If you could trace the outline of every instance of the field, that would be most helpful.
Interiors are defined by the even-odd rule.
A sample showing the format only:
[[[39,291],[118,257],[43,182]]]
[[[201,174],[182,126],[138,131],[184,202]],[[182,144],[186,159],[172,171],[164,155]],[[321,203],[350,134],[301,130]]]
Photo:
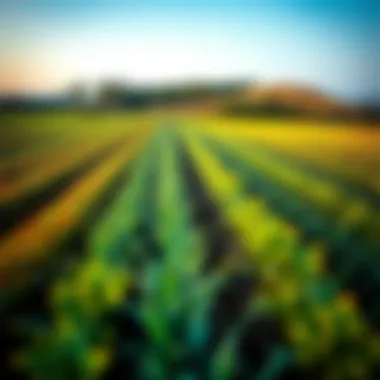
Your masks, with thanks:
[[[0,163],[0,341],[4,352],[0,360],[0,379],[90,380],[95,379],[259,379],[297,379],[356,380],[380,378],[380,151],[380,129],[372,126],[294,119],[238,119],[194,114],[56,113],[3,115]]]

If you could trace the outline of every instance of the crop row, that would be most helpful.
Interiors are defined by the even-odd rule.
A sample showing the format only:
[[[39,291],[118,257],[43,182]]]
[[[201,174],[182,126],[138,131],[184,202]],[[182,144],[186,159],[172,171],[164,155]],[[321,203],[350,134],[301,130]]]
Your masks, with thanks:
[[[52,287],[50,296],[51,308],[51,317],[46,321],[43,329],[34,326],[32,344],[27,350],[16,356],[17,364],[39,379],[93,379],[103,372],[111,359],[110,346],[113,340],[113,330],[107,321],[109,312],[121,304],[130,290],[132,281],[132,273],[128,271],[129,250],[133,249],[134,232],[143,200],[142,192],[148,173],[148,166],[151,156],[145,152],[140,155],[132,170],[130,180],[107,211],[107,217],[94,226],[84,257],[72,268],[58,277]]]
[[[306,246],[300,241],[298,232],[292,229],[267,208],[260,198],[246,197],[241,181],[222,166],[201,142],[199,138],[192,137],[189,133],[186,139],[195,164],[202,177],[204,183],[214,197],[229,224],[241,241],[246,251],[252,258],[252,265],[260,274],[262,286],[261,293],[262,297],[261,304],[281,319],[295,353],[296,359],[300,364],[309,365],[317,363],[326,370],[325,376],[338,379],[353,376],[366,376],[379,358],[379,341],[361,318],[360,312],[349,294],[342,293],[334,279],[324,272],[323,264],[324,254],[323,250],[317,246]],[[345,345],[345,350],[340,349]]]
[[[43,271],[44,265],[70,233],[85,223],[87,232],[70,261],[52,277],[51,287],[44,289],[47,306],[35,313],[21,313],[10,321],[23,332],[27,347],[16,346],[12,363],[37,379],[76,379],[81,380],[125,378],[146,380],[157,379],[196,379],[273,378],[302,373],[325,379],[367,379],[376,371],[380,355],[380,340],[373,327],[378,318],[372,299],[364,317],[352,293],[342,289],[345,277],[360,273],[355,266],[355,252],[345,247],[364,241],[372,232],[356,237],[354,233],[363,223],[349,223],[343,211],[337,216],[328,209],[328,203],[340,193],[327,183],[317,187],[318,182],[262,151],[254,152],[221,138],[209,138],[202,134],[161,125],[154,133],[147,131],[121,149],[84,177],[29,223],[28,234],[16,234],[2,262],[4,268],[16,268],[20,279],[33,261]],[[120,182],[110,204],[105,204],[100,218],[85,218],[117,172],[128,166],[128,181]],[[338,239],[334,261],[339,270],[329,272],[326,264],[332,251],[333,239]],[[365,269],[376,256],[369,245],[364,247]],[[375,287],[370,281],[358,294],[364,299]],[[351,198],[344,196],[335,207],[351,206]],[[226,290],[238,301],[222,299]],[[215,239],[225,240],[227,247],[222,247]],[[350,256],[346,267],[342,254]],[[305,232],[309,227],[309,237],[305,240]],[[233,285],[240,276],[245,279]]]
[[[303,175],[293,170],[286,172],[286,166],[277,163],[277,167],[284,170],[273,170],[265,164],[260,166],[261,161],[251,160],[252,152],[235,149],[230,144],[224,145],[213,142],[212,146],[220,153],[220,157],[227,166],[236,171],[245,179],[244,184],[246,191],[260,196],[266,203],[270,207],[285,218],[288,222],[297,227],[307,240],[322,243],[328,252],[327,260],[332,271],[336,276],[341,286],[354,290],[359,296],[364,312],[371,323],[378,325],[380,318],[379,312],[374,294],[380,285],[380,277],[378,263],[379,258],[375,243],[370,242],[353,227],[349,227],[331,216],[332,210],[325,212],[326,208],[349,207],[345,202],[331,206],[328,200],[322,208],[320,204],[309,200],[318,198],[318,189],[306,181],[296,180]],[[292,174],[297,176],[293,179]]]

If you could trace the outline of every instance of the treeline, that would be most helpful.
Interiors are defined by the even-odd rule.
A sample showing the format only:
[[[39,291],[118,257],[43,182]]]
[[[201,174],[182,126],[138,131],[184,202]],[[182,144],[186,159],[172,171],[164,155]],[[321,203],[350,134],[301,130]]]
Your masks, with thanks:
[[[73,106],[87,105],[96,108],[149,108],[159,106],[165,106],[187,104],[197,102],[208,99],[213,99],[240,92],[247,84],[243,81],[230,81],[232,82],[214,83],[187,83],[168,86],[146,87],[129,86],[116,82],[104,82],[94,88],[90,89],[84,86],[76,85],[70,89],[69,97]]]
[[[68,100],[64,97],[44,97],[22,96],[9,96],[0,98],[0,111],[30,111],[59,110],[67,108],[69,104]]]

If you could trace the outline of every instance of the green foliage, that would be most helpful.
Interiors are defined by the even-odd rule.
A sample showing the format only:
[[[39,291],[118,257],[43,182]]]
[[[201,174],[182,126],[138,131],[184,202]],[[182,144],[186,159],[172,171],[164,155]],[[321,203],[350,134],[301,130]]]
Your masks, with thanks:
[[[57,279],[51,293],[52,320],[47,329],[36,336],[30,348],[19,355],[19,364],[26,369],[37,379],[77,379],[90,380],[99,378],[111,359],[112,329],[108,324],[106,317],[109,312],[115,309],[123,302],[133,280],[131,273],[128,269],[126,257],[130,248],[128,242],[133,240],[133,230],[138,218],[139,204],[143,202],[141,189],[146,178],[150,155],[146,152],[135,165],[130,183],[116,201],[104,223],[94,229],[87,256],[68,275]],[[124,249],[120,249],[120,236],[128,239]],[[128,218],[123,218],[124,210],[128,211]]]
[[[235,172],[222,167],[223,151],[210,152],[202,137],[195,134],[179,134],[169,126],[161,126],[153,136],[147,148],[132,166],[129,183],[122,188],[103,219],[92,227],[85,256],[64,275],[57,279],[51,290],[51,318],[33,330],[31,345],[16,357],[18,363],[35,379],[94,380],[102,378],[118,359],[121,367],[123,355],[136,363],[138,379],[148,380],[233,379],[241,368],[240,345],[245,333],[245,327],[254,319],[270,317],[278,321],[283,337],[277,339],[249,375],[258,380],[274,379],[291,367],[306,369],[319,366],[325,379],[368,379],[380,355],[379,338],[363,318],[354,297],[340,288],[339,282],[325,269],[325,248],[321,242],[306,243],[300,239],[299,229],[287,224],[260,198],[250,195],[243,184],[249,173],[244,167],[258,166],[282,185],[296,190],[321,209],[327,209],[330,199],[337,200],[336,204],[343,209],[352,199],[328,184],[317,184],[304,174],[295,172],[270,157],[231,150],[233,155],[245,163]],[[212,197],[221,214],[223,223],[233,232],[245,255],[240,264],[250,273],[257,275],[258,281],[241,313],[222,333],[221,339],[211,348],[210,343],[214,337],[215,305],[223,287],[227,285],[232,276],[232,270],[222,265],[206,272],[204,266],[209,251],[201,233],[194,224],[191,212],[193,206],[183,176],[180,157],[183,142],[205,189]],[[143,333],[136,343],[130,332],[126,333],[120,328],[131,315]],[[370,221],[359,208],[353,212],[351,225],[358,226],[362,219],[365,226],[372,230]],[[255,183],[270,194],[274,190],[261,184],[259,170]],[[338,223],[344,224],[347,213],[342,211],[345,216],[337,216]],[[112,315],[121,314],[121,322],[113,323]],[[315,184],[309,191],[303,186],[304,181]]]

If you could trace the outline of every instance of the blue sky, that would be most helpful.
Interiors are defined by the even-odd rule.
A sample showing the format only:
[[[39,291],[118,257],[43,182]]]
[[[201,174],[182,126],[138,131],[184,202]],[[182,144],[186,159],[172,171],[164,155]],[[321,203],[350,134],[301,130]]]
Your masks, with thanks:
[[[266,81],[291,80],[314,84],[347,99],[380,98],[380,92],[375,83],[379,82],[380,52],[379,38],[380,6],[376,0],[310,0],[188,1],[132,0],[121,1],[21,0],[2,0],[0,7],[0,50],[2,57],[0,65],[0,92],[54,92],[65,88],[71,81],[82,78],[92,80],[104,77],[127,79],[137,82],[157,82],[196,78],[215,78],[242,77]]]

